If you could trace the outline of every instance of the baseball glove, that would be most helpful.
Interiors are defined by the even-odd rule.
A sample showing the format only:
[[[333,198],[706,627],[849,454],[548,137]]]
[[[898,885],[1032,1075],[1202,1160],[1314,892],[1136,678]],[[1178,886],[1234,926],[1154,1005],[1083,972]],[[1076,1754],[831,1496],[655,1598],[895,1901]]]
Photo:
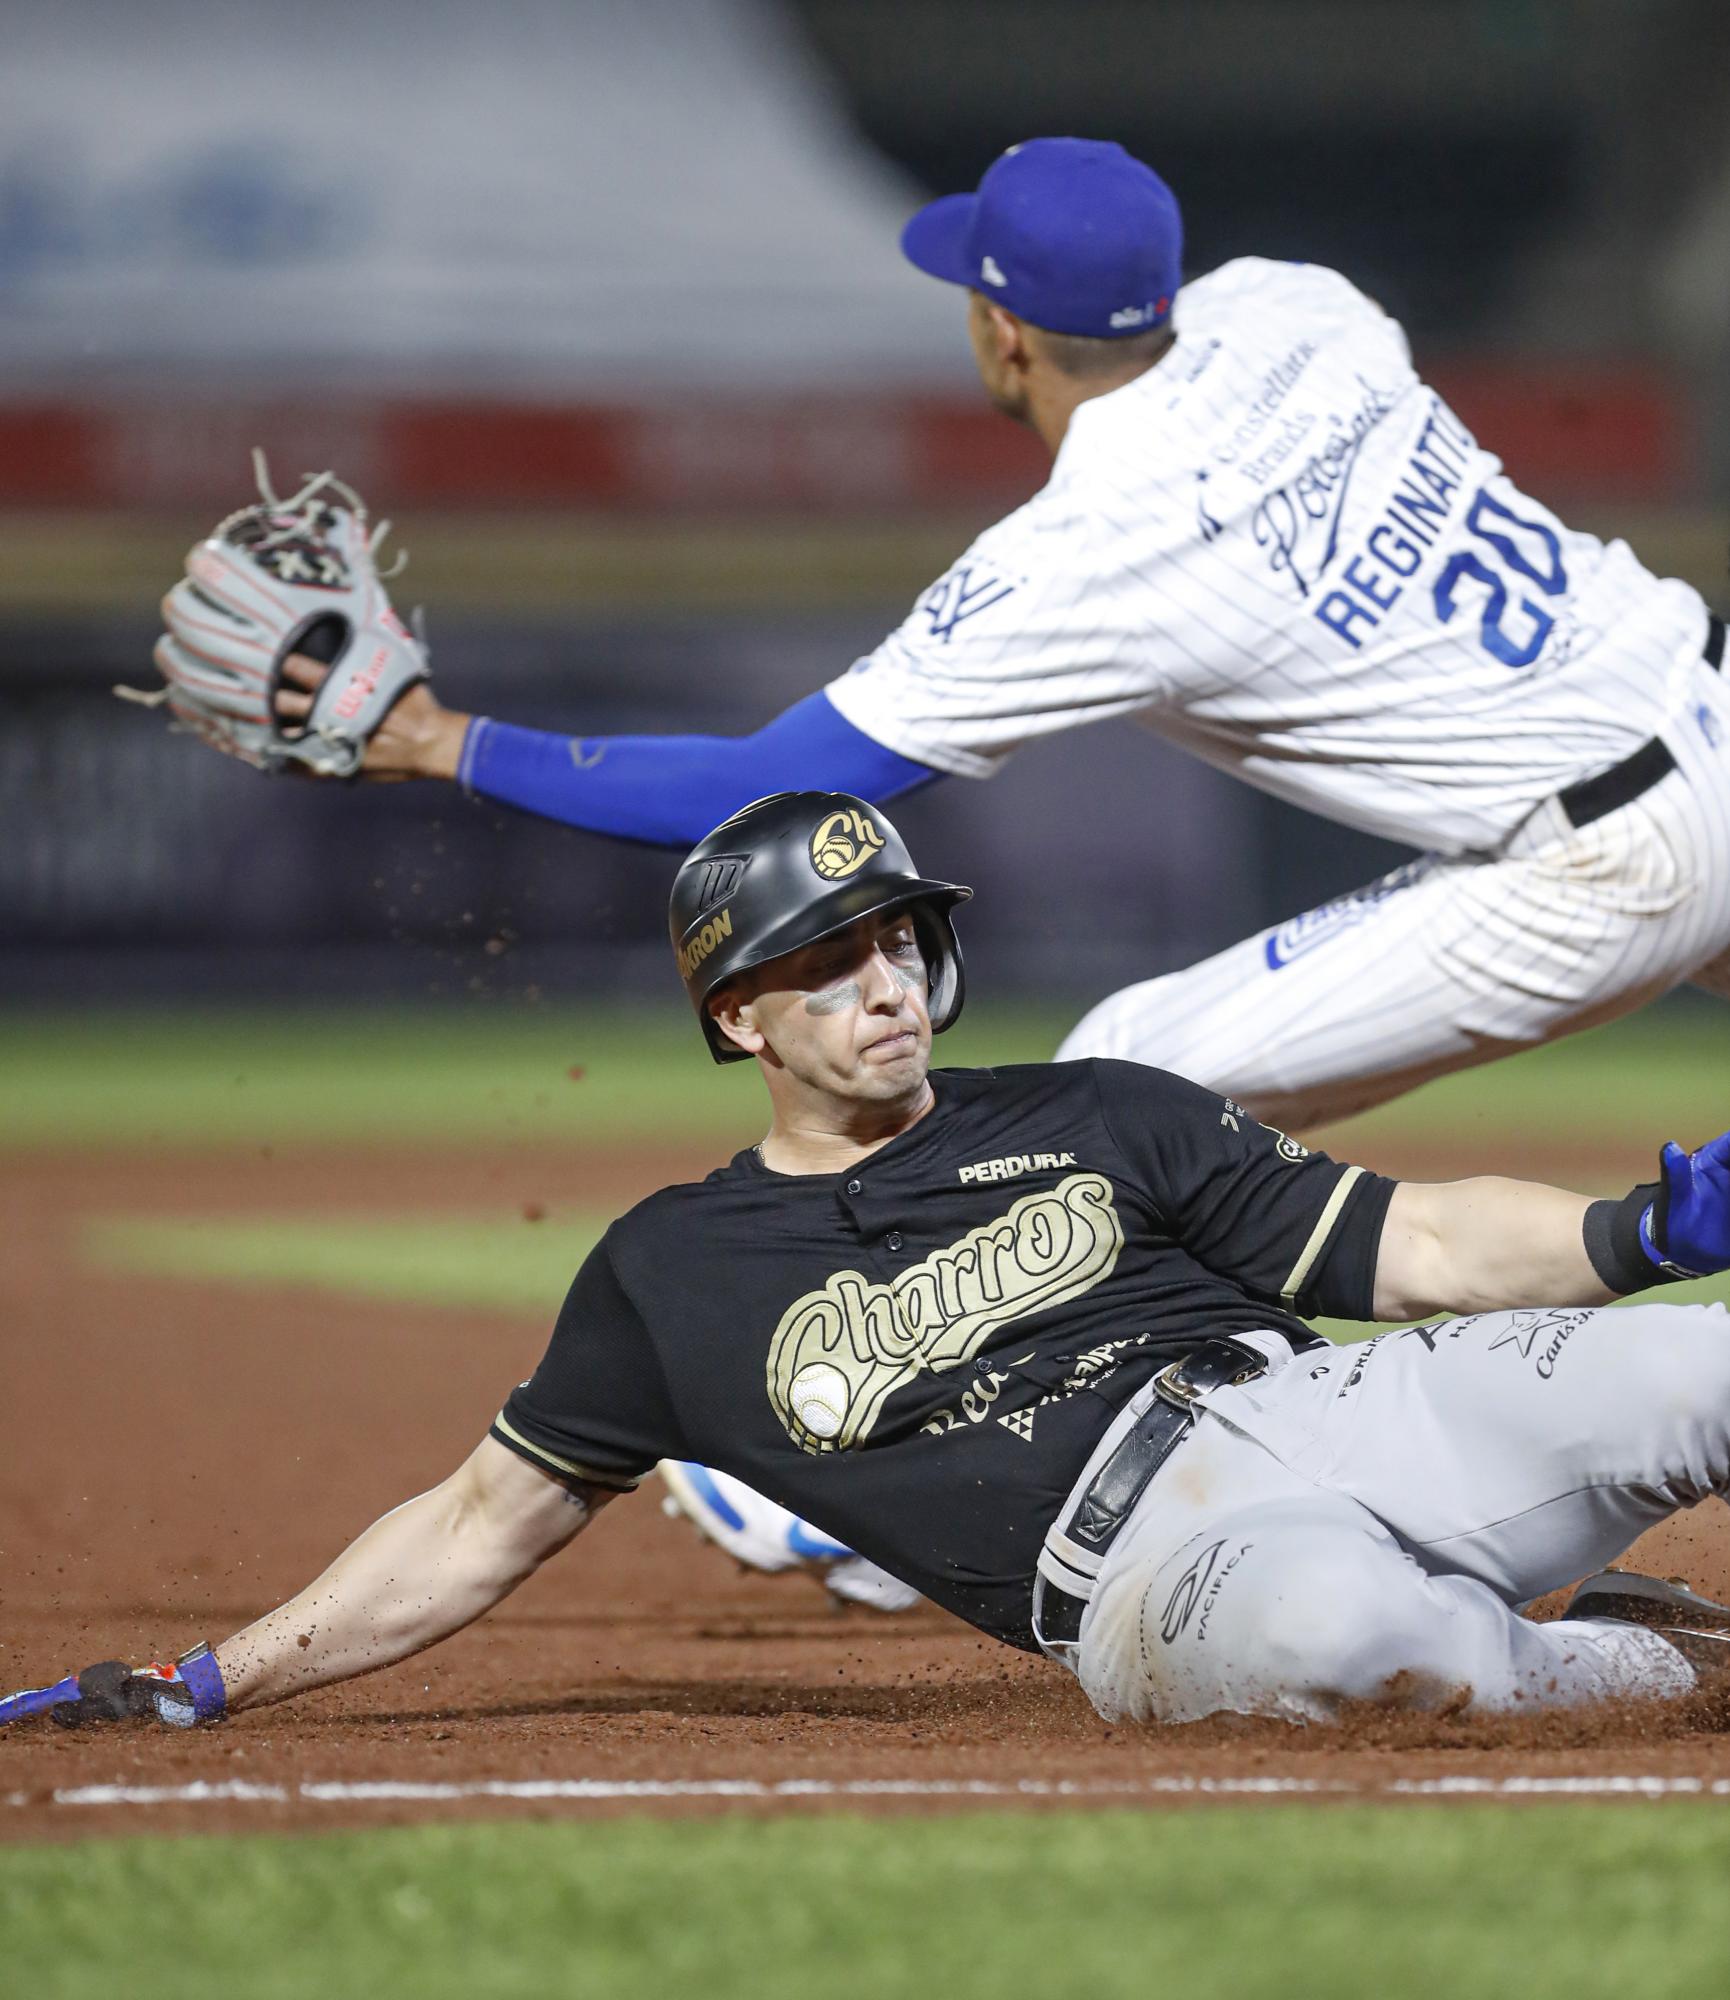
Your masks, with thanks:
[[[150,706],[166,706],[175,726],[265,771],[302,767],[319,776],[354,777],[361,767],[370,737],[405,690],[428,677],[426,647],[405,628],[391,605],[376,560],[390,523],[372,527],[360,496],[328,471],[310,478],[286,501],[273,494],[262,454],[253,454],[262,500],[227,517],[186,558],[186,573],[162,601],[167,630],[153,652],[166,687],[150,691],[116,688],[117,695]],[[284,661],[295,652],[332,666],[304,723],[285,723],[274,707]]]

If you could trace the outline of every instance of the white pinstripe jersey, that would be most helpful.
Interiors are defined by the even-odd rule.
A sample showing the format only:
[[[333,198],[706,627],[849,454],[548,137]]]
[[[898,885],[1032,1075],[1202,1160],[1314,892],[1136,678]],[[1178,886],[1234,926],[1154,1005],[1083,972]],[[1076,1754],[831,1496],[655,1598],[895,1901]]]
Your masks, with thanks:
[[[945,772],[984,777],[1025,740],[1125,714],[1263,788],[1337,820],[1414,845],[1453,852],[1492,847],[1541,799],[1629,754],[1679,708],[1705,633],[1705,606],[1690,586],[1653,577],[1625,545],[1573,531],[1517,490],[1413,368],[1403,330],[1341,275],[1319,267],[1243,258],[1185,287],[1177,301],[1175,346],[1145,375],[1076,409],[1048,484],[1026,505],[984,533],[878,649],[827,690],[843,717],[895,751]]]

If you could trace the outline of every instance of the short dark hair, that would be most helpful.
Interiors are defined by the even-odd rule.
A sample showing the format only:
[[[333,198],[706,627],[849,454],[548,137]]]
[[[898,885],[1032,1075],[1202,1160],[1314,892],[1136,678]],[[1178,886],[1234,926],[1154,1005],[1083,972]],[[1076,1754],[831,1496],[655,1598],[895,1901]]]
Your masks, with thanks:
[[[1123,372],[1126,366],[1149,366],[1161,358],[1176,336],[1169,323],[1137,333],[1110,338],[1064,334],[1038,328],[1040,348],[1060,373],[1082,380]]]

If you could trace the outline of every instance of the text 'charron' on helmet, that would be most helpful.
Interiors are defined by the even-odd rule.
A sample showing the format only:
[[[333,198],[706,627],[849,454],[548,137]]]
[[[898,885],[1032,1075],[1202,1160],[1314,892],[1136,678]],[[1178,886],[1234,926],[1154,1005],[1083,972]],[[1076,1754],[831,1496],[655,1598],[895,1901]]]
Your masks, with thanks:
[[[919,875],[898,832],[879,809],[850,794],[818,791],[787,791],[756,800],[716,828],[691,851],[677,872],[670,896],[669,930],[680,973],[716,1062],[747,1060],[747,1052],[728,1041],[706,1009],[709,998],[734,976],[839,931],[860,918],[903,906],[910,909],[927,965],[931,1030],[941,1033],[960,1015],[965,989],[963,963],[950,912],[973,893],[968,887]]]

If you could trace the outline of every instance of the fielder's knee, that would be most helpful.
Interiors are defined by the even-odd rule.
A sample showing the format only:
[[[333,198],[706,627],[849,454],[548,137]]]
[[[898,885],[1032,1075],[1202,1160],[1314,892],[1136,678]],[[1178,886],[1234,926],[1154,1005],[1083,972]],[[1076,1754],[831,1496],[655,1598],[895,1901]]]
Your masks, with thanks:
[[[1166,1069],[1218,1088],[1213,1079],[1196,1076],[1196,1066],[1201,1058],[1196,1001],[1185,1006],[1177,989],[1186,975],[1176,972],[1120,990],[1091,1008],[1060,1043],[1056,1058],[1061,1061],[1094,1058],[1126,1060]]]
[[[1118,994],[1109,997],[1088,1011],[1063,1039],[1056,1052],[1056,1060],[1063,1061],[1122,1057],[1123,1051],[1121,1046],[1123,1009],[1119,1004],[1125,996]]]
[[[1216,991],[1209,977],[1212,961],[1201,967],[1171,974],[1121,990],[1097,1004],[1070,1030],[1057,1051],[1058,1061],[1101,1058],[1129,1061],[1164,1069],[1236,1100],[1258,1118],[1265,1115],[1260,1105],[1277,1100],[1255,1029],[1238,1021],[1222,1025]]]

